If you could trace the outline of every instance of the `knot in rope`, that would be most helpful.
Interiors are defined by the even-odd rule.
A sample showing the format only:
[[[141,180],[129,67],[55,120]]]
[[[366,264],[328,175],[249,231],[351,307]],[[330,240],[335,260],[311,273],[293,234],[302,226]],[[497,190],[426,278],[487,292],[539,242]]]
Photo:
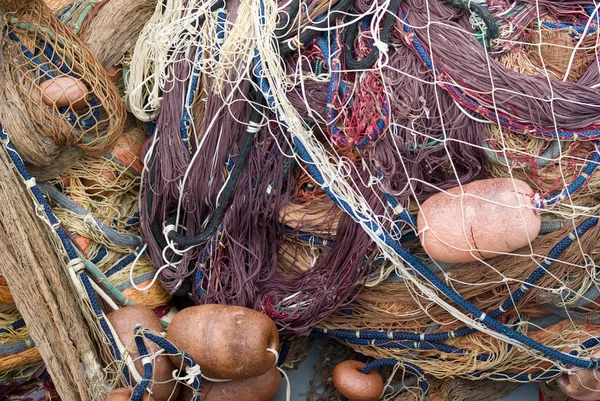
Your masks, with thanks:
[[[199,365],[195,364],[196,365],[186,367],[185,371],[186,375],[182,377],[177,376],[177,370],[172,371],[172,377],[176,380],[184,382],[189,386],[192,386],[196,378],[201,375],[201,369]]]

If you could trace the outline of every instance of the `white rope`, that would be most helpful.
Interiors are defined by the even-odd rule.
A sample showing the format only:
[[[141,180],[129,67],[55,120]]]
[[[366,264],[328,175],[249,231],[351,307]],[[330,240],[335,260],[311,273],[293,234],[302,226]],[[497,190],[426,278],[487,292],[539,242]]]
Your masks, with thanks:
[[[154,13],[141,32],[136,43],[131,61],[126,93],[126,103],[129,109],[135,117],[142,121],[151,121],[157,117],[162,101],[162,92],[167,90],[168,78],[178,55],[182,53],[187,54],[192,47],[201,45],[197,39],[201,36],[197,22],[203,17],[207,15],[210,8],[217,0],[211,1],[195,0],[191,1],[181,0],[173,0],[166,2],[158,2]]]
[[[291,399],[291,386],[290,381],[285,371],[279,367],[277,367],[277,368],[283,376],[285,378],[286,384],[286,401],[290,401]]]

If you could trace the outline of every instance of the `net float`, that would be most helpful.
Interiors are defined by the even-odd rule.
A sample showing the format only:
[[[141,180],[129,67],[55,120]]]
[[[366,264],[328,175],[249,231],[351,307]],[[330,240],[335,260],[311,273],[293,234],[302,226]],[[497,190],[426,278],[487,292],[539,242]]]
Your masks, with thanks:
[[[279,337],[277,329],[273,321],[266,315],[257,311],[239,306],[217,305],[200,305],[186,308],[178,313],[170,323],[166,338],[181,350],[188,353],[202,369],[203,374],[208,378],[219,379],[240,379],[259,376],[265,373],[274,366],[277,361],[277,351],[279,347]],[[179,356],[171,356],[172,362],[179,367],[180,360]]]
[[[200,399],[204,401],[228,401],[233,400],[256,401],[271,401],[277,394],[281,384],[282,377],[277,368],[273,367],[265,373],[259,376],[244,379],[220,382],[215,382],[203,379],[201,388]],[[189,387],[184,387],[180,393],[178,401],[191,401],[193,396],[193,390]]]
[[[462,263],[491,258],[504,253],[509,253],[528,245],[537,237],[541,227],[541,218],[533,204],[534,191],[523,181],[506,178],[480,180],[433,195],[422,204],[418,216],[418,230],[421,244],[429,256],[434,260],[447,263]]]
[[[85,84],[81,80],[67,76],[50,79],[42,82],[39,87],[42,97],[43,102],[49,106],[62,107],[68,107],[73,110],[79,110],[83,108],[88,104],[89,90]]]
[[[108,319],[113,326],[122,344],[127,347],[130,347],[129,353],[139,374],[143,375],[144,369],[134,342],[134,332],[137,326],[140,326],[158,333],[165,331],[159,319],[151,309],[143,305],[136,305],[122,308],[109,314]],[[155,401],[166,401],[177,396],[180,389],[177,382],[172,378],[172,373],[176,368],[168,357],[163,355],[157,355],[152,360],[152,381],[149,388],[152,392]],[[148,351],[153,354],[157,353],[161,348],[150,341],[146,341]]]
[[[384,389],[384,384],[383,379],[377,371],[372,371],[368,374],[361,373],[366,365],[360,361],[352,360],[348,360],[340,363],[334,368],[332,378],[335,388],[345,397],[352,401],[375,401],[379,399],[383,393]]]

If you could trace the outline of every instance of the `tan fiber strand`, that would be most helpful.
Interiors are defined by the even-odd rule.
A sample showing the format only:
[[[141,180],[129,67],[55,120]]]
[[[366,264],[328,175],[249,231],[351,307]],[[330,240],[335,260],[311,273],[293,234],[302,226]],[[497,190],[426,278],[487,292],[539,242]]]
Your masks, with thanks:
[[[84,401],[91,399],[88,390],[92,382],[100,379],[99,362],[86,322],[81,313],[81,305],[68,277],[63,259],[56,253],[56,249],[48,234],[48,229],[35,213],[35,208],[22,183],[18,179],[9,162],[6,153],[0,154],[0,203],[4,206],[0,211],[0,240],[4,254],[0,261],[0,271],[10,285],[15,301],[42,356],[63,400]],[[32,292],[32,283],[36,284]]]

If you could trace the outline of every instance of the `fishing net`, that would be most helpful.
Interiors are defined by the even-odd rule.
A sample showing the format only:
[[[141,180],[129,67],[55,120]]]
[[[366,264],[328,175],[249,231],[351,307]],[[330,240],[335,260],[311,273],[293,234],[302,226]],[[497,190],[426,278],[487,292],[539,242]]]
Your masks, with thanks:
[[[85,312],[94,314],[93,321],[104,316],[100,305],[108,311],[132,304],[145,305],[153,309],[158,316],[163,318],[171,312],[171,297],[155,279],[154,268],[140,249],[141,240],[138,234],[138,206],[139,178],[142,167],[140,155],[145,136],[142,130],[131,121],[113,146],[100,157],[84,156],[77,160],[73,166],[54,179],[32,184],[39,195],[35,198],[41,207],[40,212],[45,212],[64,241],[59,247],[64,247],[67,257],[85,264],[83,270],[71,273]],[[45,367],[21,317],[15,309],[14,315],[6,315],[6,323],[0,329],[2,340],[0,354],[2,364],[0,388],[4,390],[8,386],[18,387],[21,392],[29,386],[38,386],[41,374],[45,374]],[[106,337],[105,365],[107,370],[100,377],[92,378],[92,399],[103,399],[119,376],[119,369],[113,370],[114,356],[111,352],[116,346],[104,329],[108,327],[101,324],[93,328]],[[0,284],[0,305],[8,309],[13,301],[12,295],[6,286]],[[25,171],[20,159],[13,159],[20,171]],[[80,281],[82,275],[88,279],[87,284]],[[72,262],[67,265],[66,271],[73,268]],[[85,292],[90,289],[92,298]]]
[[[3,32],[3,53],[8,62],[9,78],[18,91],[32,121],[37,130],[52,138],[58,145],[76,145],[90,153],[97,155],[110,148],[120,134],[125,120],[125,110],[117,90],[102,67],[74,34],[60,22],[42,0],[29,2],[9,1],[4,3],[5,28]]]
[[[568,397],[588,397],[600,388],[594,375],[600,353],[598,209],[600,148],[600,66],[598,62],[599,6],[590,1],[505,0],[394,0],[370,1],[175,0],[139,6],[147,22],[122,29],[137,42],[119,39],[113,49],[106,43],[117,24],[96,35],[109,11],[131,2],[78,1],[58,12],[101,56],[101,63],[36,0],[26,6],[8,2],[4,48],[10,76],[36,128],[61,145],[76,145],[87,152],[39,187],[23,176],[30,189],[43,193],[67,238],[63,244],[73,264],[86,265],[76,278],[81,298],[98,299],[90,304],[111,353],[105,371],[105,389],[128,382],[124,368],[136,373],[129,351],[143,338],[161,346],[165,355],[181,354],[154,333],[140,329],[129,344],[119,344],[104,317],[108,311],[136,302],[160,309],[165,326],[170,306],[219,303],[246,306],[268,314],[284,339],[327,337],[344,346],[337,357],[363,359],[366,371],[378,370],[385,380],[384,399],[484,399],[506,393],[520,382],[553,382],[544,387],[550,394],[558,384]],[[45,104],[39,85],[67,77],[78,91],[62,91],[68,102],[62,108]],[[151,138],[145,145],[141,125],[127,123],[118,92],[100,65],[122,67],[125,104]],[[334,359],[324,358],[320,371],[323,387],[312,389],[311,399],[331,399],[339,395],[330,378]],[[178,366],[187,376],[171,379],[197,389],[199,374]],[[136,375],[136,401],[153,379]],[[292,368],[305,356],[300,346],[287,366]],[[79,93],[88,90],[84,105],[77,107]]]
[[[13,162],[27,184],[38,206],[38,215],[51,226],[57,235],[56,245],[68,260],[86,258],[90,276],[104,286],[97,291],[105,297],[102,301],[86,296],[86,288],[94,289],[95,283],[78,281],[79,271],[72,278],[78,289],[80,305],[97,325],[101,302],[108,307],[119,308],[105,293],[111,293],[121,305],[134,303],[146,305],[156,310],[159,317],[168,314],[171,296],[153,278],[153,267],[139,250],[141,240],[137,234],[139,177],[142,170],[140,154],[146,135],[133,121],[125,122],[125,110],[116,87],[96,59],[69,30],[40,2],[8,2],[3,17],[5,23],[2,59],[5,63],[3,84],[5,98],[10,101],[2,103],[2,140]],[[47,374],[40,355],[16,309],[15,316],[6,316],[6,329],[2,329],[1,389],[16,397],[28,395],[27,388],[45,384],[40,377]],[[63,107],[44,103],[39,92],[45,82],[57,82],[63,78],[86,86],[84,105],[74,105],[81,99],[68,99],[70,103]],[[113,380],[110,375],[99,377],[90,375],[88,384],[92,389],[92,399],[103,399],[108,389],[104,383]],[[110,335],[103,333],[105,339],[98,344],[103,349],[107,364],[115,357],[110,354]],[[12,305],[13,296],[4,284],[0,287],[2,307]],[[57,103],[73,89],[67,86],[57,97]],[[75,145],[88,152],[85,156],[69,145]],[[28,175],[24,160],[28,162],[34,177]],[[92,329],[102,334],[102,325]]]
[[[596,6],[587,2],[507,1],[357,1],[280,3],[263,1],[214,3],[172,2],[158,8],[136,42],[128,84],[128,107],[138,118],[157,122],[143,183],[141,227],[150,257],[166,290],[177,295],[192,290],[195,303],[227,303],[253,307],[270,315],[285,334],[328,335],[389,366],[401,366],[420,377],[537,381],[593,368],[597,343],[597,177],[600,95],[598,82]],[[156,37],[168,35],[170,40],[156,46]],[[220,9],[225,6],[227,14],[221,24]],[[498,190],[504,184],[511,196]]]

